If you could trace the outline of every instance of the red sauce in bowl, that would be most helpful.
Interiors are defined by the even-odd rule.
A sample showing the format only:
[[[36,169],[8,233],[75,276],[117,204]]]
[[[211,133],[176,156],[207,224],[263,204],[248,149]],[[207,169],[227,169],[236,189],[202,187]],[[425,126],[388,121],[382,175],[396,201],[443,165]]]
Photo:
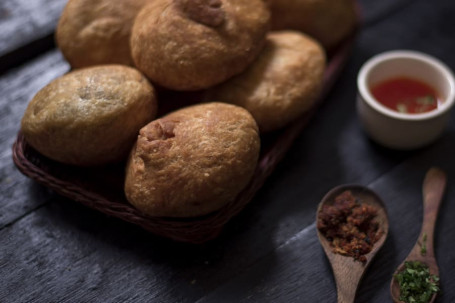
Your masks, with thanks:
[[[437,108],[441,101],[437,92],[433,87],[419,80],[406,77],[397,77],[381,82],[370,88],[371,91],[376,100],[378,101],[386,107],[401,113],[416,114],[431,111]]]

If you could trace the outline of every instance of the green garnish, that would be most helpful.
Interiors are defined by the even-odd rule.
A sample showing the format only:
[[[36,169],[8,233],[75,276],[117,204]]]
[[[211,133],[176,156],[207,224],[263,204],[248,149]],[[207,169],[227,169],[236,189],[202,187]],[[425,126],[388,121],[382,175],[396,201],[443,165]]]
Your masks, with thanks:
[[[408,112],[407,107],[404,103],[398,103],[397,106],[397,111],[402,113],[406,113]]]
[[[418,104],[425,105],[434,105],[436,101],[435,97],[431,95],[427,95],[416,99],[416,101]]]
[[[430,275],[428,266],[421,262],[417,261],[406,261],[403,270],[394,276],[398,283],[400,288],[400,300],[407,303],[425,303],[429,302],[432,296],[439,291],[438,283],[439,277],[435,275]]]
[[[429,105],[423,105],[417,108],[416,109],[416,113],[420,113],[424,112],[429,111],[430,107]]]
[[[426,243],[427,239],[427,235],[425,232],[422,237],[421,250],[421,255],[424,256],[426,255],[427,249]]]

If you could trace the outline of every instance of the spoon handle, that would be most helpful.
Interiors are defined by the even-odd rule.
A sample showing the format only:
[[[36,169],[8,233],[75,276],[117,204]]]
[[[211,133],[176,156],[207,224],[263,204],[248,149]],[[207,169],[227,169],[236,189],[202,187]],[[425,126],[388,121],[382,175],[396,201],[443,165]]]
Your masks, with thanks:
[[[423,184],[423,193],[424,207],[423,222],[421,232],[419,238],[421,241],[426,242],[426,255],[430,256],[434,256],[433,241],[434,243],[434,233],[437,216],[444,192],[446,186],[447,180],[445,172],[438,168],[432,166],[426,175]]]
[[[363,274],[363,269],[361,265],[355,263],[354,270],[349,270],[349,264],[342,262],[338,262],[333,265],[334,273],[336,282],[337,294],[337,303],[354,303],[357,288]]]

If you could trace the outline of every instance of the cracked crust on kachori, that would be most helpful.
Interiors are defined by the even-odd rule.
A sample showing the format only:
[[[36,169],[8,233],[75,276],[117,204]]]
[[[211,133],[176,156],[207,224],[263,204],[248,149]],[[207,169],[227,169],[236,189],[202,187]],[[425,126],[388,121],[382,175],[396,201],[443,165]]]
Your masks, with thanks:
[[[260,148],[260,140],[256,123],[250,114],[241,107],[223,103],[206,103],[181,109],[150,123],[141,129],[137,142],[131,153],[127,168],[125,187],[126,196],[130,203],[146,215],[164,217],[192,217],[204,215],[217,210],[233,200],[250,181],[257,164]]]

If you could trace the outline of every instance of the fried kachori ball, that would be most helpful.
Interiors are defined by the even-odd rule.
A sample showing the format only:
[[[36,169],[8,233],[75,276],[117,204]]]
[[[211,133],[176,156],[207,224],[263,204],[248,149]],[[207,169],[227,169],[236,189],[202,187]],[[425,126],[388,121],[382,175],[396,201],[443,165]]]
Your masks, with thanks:
[[[257,126],[252,116],[243,108],[233,105],[215,102],[195,105],[180,109],[150,123],[141,129],[137,142],[133,148],[127,166],[125,189],[126,196],[129,202],[145,214],[150,216],[177,217],[191,217],[204,215],[217,210],[233,200],[249,182],[256,168],[260,149],[260,140]]]
[[[56,41],[65,58],[73,68],[79,68],[93,65],[108,64],[116,64],[133,65],[129,43],[131,31],[134,19],[141,8],[152,0],[69,0],[63,11],[57,26],[56,33]]]
[[[69,164],[85,166],[100,165],[126,159],[137,137],[139,129],[155,118],[157,107],[154,89],[145,77],[137,70],[129,67],[117,65],[107,65],[80,69],[69,73],[51,82],[37,93],[29,104],[22,119],[21,130],[27,142],[40,153],[54,160]]]
[[[257,122],[261,132],[273,131],[286,125],[307,111],[315,102],[322,86],[326,60],[324,51],[318,42],[306,35],[295,31],[281,31],[268,33],[265,47],[255,62],[243,73],[223,83],[208,90],[204,99],[212,101],[220,101],[238,105],[248,110],[253,116]]]
[[[338,44],[352,32],[356,24],[356,20],[355,1],[351,0],[268,0],[271,11],[271,24],[272,30],[297,30],[308,34],[320,42],[326,49],[330,49]]]
[[[157,0],[144,7],[136,18],[133,28],[131,40],[132,55],[136,65],[152,82],[173,90],[197,90],[204,89],[224,81],[232,76],[241,72],[254,60],[262,48],[269,25],[270,12],[263,0]]]

